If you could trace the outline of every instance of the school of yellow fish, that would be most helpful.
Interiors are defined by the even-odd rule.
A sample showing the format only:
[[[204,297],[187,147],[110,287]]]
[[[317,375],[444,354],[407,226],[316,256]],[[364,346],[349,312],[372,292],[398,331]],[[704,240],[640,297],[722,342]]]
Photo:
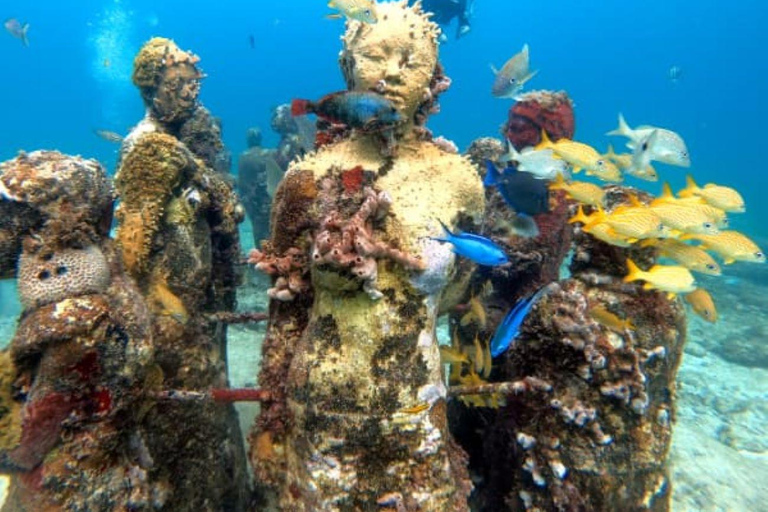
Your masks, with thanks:
[[[765,253],[751,240],[737,231],[729,230],[727,214],[745,212],[745,204],[740,194],[732,188],[712,183],[700,187],[689,174],[685,188],[675,196],[668,184],[664,182],[662,195],[646,203],[630,193],[627,203],[616,206],[610,211],[605,210],[605,190],[594,183],[568,180],[559,174],[550,185],[550,190],[561,190],[579,204],[577,213],[570,219],[570,223],[581,223],[583,231],[606,243],[621,247],[636,245],[656,248],[659,256],[676,264],[657,264],[646,270],[641,269],[631,260],[627,261],[628,272],[624,282],[644,281],[643,289],[655,289],[667,293],[669,298],[684,294],[693,311],[709,322],[717,321],[717,313],[711,297],[705,290],[697,287],[693,272],[716,276],[721,275],[721,268],[710,252],[720,257],[725,265],[740,261],[762,263],[766,261]],[[628,137],[631,153],[617,154],[611,145],[605,155],[586,144],[566,139],[551,141],[544,132],[541,143],[535,149],[551,149],[555,157],[567,161],[574,174],[584,170],[586,174],[606,182],[621,182],[625,173],[648,181],[658,181],[658,176],[650,161],[656,161],[683,167],[690,167],[690,159],[682,138],[673,131],[645,125],[632,130],[620,114],[619,128],[607,134]],[[629,329],[632,323],[610,316],[609,312],[597,311],[592,317],[609,328]]]

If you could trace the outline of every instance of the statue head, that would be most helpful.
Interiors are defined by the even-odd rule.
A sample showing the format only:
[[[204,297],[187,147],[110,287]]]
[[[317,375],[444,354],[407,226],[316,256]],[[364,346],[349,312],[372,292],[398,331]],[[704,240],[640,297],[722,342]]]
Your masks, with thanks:
[[[157,120],[164,123],[175,123],[187,120],[195,110],[199,94],[200,81],[203,75],[197,66],[200,58],[190,52],[184,52],[171,40],[163,38],[153,38],[141,48],[134,61],[133,82],[140,90],[145,103]]]
[[[357,21],[350,21],[343,39],[344,47],[340,55],[340,64],[349,90],[374,90],[386,96],[395,106],[405,119],[412,120],[419,107],[428,97],[431,81],[438,65],[438,43],[439,29],[422,10],[419,2],[412,6],[408,5],[406,0],[377,4],[378,22],[373,25]]]

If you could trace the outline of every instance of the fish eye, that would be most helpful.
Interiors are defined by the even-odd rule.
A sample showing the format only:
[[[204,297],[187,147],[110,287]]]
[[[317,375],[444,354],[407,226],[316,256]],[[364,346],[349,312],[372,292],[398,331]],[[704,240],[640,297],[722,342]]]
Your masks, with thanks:
[[[707,264],[706,267],[708,270],[712,270],[712,271],[716,270],[716,266],[712,264]]]
[[[602,160],[597,160],[596,164],[601,167],[604,166],[604,161]]]
[[[663,232],[665,229],[665,225],[663,224],[659,224],[658,227],[658,231],[659,231]]]
[[[516,78],[512,77],[509,79],[509,83],[512,84],[516,83]]]
[[[365,17],[366,16],[370,16],[371,15],[371,11],[370,9],[366,9],[364,12]]]
[[[712,229],[713,226],[711,222],[705,222],[703,225],[705,229]]]
[[[703,309],[703,313],[706,318],[710,317],[711,313],[710,311],[705,309],[704,311]]]
[[[755,257],[759,259],[763,259],[765,256],[763,252],[758,251],[758,252],[755,253]]]

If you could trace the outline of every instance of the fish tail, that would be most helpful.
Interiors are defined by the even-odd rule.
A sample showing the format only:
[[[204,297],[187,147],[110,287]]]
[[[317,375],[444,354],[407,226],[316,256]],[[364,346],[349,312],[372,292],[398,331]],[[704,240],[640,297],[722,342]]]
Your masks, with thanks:
[[[303,99],[294,99],[291,104],[291,115],[295,117],[304,115],[314,113],[314,105],[311,101]]]
[[[550,190],[565,190],[566,186],[565,178],[562,173],[558,173],[553,182],[551,182],[549,186]]]
[[[590,222],[590,218],[584,213],[583,207],[580,203],[578,206],[577,213],[572,217],[568,221],[568,223],[581,223],[586,225]]]
[[[680,191],[678,195],[683,198],[692,197],[697,190],[699,190],[699,187],[693,178],[689,173],[686,177],[686,187]]]
[[[443,229],[446,237],[443,241],[450,241],[454,236],[454,235],[441,219],[437,219],[439,223]]]
[[[643,279],[644,272],[630,259],[628,258],[626,262],[628,269],[628,274],[624,277],[623,281],[626,283],[634,281]]]
[[[22,28],[21,35],[22,44],[26,47],[30,46],[29,45],[28,37],[27,35],[29,27],[30,29],[30,25],[29,23],[25,23]]]
[[[553,146],[553,142],[550,139],[545,129],[542,128],[541,133],[541,140],[540,144],[545,148],[550,148]]]
[[[633,130],[629,127],[624,118],[622,113],[619,113],[618,118],[618,125],[617,129],[611,131],[605,134],[611,136],[620,136],[631,137]]]

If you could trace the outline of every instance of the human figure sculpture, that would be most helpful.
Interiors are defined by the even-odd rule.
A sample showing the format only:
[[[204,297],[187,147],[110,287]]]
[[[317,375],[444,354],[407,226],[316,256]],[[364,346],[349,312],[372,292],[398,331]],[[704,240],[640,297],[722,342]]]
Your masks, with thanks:
[[[445,395],[435,331],[436,318],[459,293],[470,266],[459,265],[450,248],[428,238],[440,234],[437,218],[452,226],[471,227],[473,218],[483,215],[484,195],[478,173],[469,161],[435,143],[421,125],[435,105],[435,97],[447,84],[437,60],[438,28],[416,7],[404,1],[378,4],[379,22],[373,25],[349,22],[340,61],[349,90],[378,91],[393,103],[405,121],[388,134],[355,131],[292,163],[277,192],[272,210],[272,238],[249,258],[261,269],[274,276],[268,333],[264,345],[260,385],[271,390],[272,399],[263,403],[261,415],[251,437],[251,457],[258,481],[272,490],[281,510],[413,509],[432,510],[467,510],[469,483],[463,452],[451,441],[445,417]]]
[[[245,213],[224,173],[227,156],[220,138],[220,125],[197,100],[202,73],[198,67],[198,56],[182,51],[169,39],[155,38],[146,43],[135,57],[133,79],[147,107],[147,115],[125,138],[114,183],[121,203],[116,213],[118,222],[117,237],[125,268],[136,281],[151,310],[156,365],[162,370],[163,388],[201,390],[227,387],[226,326],[215,320],[216,313],[234,310],[240,248],[237,228]],[[247,500],[246,464],[236,413],[231,405],[197,404],[161,401],[147,413],[148,443],[163,472],[169,475],[172,489],[170,510],[243,510]]]

